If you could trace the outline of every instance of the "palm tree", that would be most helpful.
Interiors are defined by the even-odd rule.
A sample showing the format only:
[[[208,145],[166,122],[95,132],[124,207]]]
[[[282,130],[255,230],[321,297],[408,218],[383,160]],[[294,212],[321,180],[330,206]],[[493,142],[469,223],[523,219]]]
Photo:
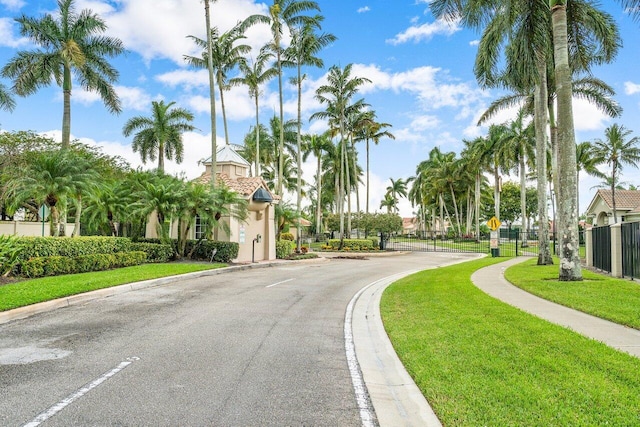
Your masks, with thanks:
[[[321,86],[317,89],[315,98],[322,104],[328,105],[326,110],[314,113],[311,117],[312,120],[316,118],[323,119],[329,119],[330,125],[339,131],[340,139],[339,143],[340,149],[340,164],[346,167],[340,167],[339,190],[338,198],[339,202],[338,210],[340,215],[340,224],[341,248],[344,237],[344,210],[345,170],[347,166],[347,153],[346,124],[350,108],[356,107],[362,104],[362,99],[354,103],[350,102],[357,92],[360,86],[371,81],[367,78],[351,76],[352,64],[349,64],[342,69],[335,65],[330,68],[327,78],[327,84]]]
[[[215,27],[211,29],[210,39],[212,44],[211,49],[212,59],[215,76],[219,90],[226,144],[230,143],[229,139],[224,98],[224,93],[230,86],[228,79],[228,74],[245,59],[243,55],[248,54],[251,50],[250,46],[246,44],[236,44],[240,40],[246,38],[244,33],[248,27],[257,21],[255,14],[244,21],[238,22],[233,28],[219,35],[219,29]],[[205,69],[208,64],[208,50],[207,41],[194,36],[188,36],[199,47],[205,49],[201,57],[197,57],[184,55],[185,62],[194,67]]]
[[[507,150],[512,153],[514,162],[517,166],[520,180],[521,214],[523,232],[528,230],[526,210],[526,167],[527,163],[531,166],[533,163],[535,143],[535,131],[532,122],[527,125],[524,122],[526,115],[525,109],[520,109],[515,119],[510,122],[506,128],[503,137],[507,146]],[[523,247],[527,244],[526,239],[522,240]]]
[[[152,117],[137,116],[129,119],[123,127],[123,134],[127,137],[136,131],[132,146],[134,152],[140,152],[142,162],[146,163],[148,157],[152,162],[158,157],[158,170],[164,173],[164,158],[171,160],[175,155],[176,163],[182,163],[183,153],[182,132],[192,131],[196,128],[189,123],[194,119],[193,114],[184,108],[171,108],[176,102],[166,104],[162,101],[152,101]]]
[[[0,84],[0,108],[9,111],[13,111],[16,105],[14,100],[8,88],[4,84]]]
[[[571,63],[574,71],[588,71],[590,65],[610,61],[616,53],[620,38],[613,20],[608,14],[598,11],[588,2],[573,0],[568,21],[567,16],[566,0],[549,0],[550,16],[543,2],[522,1],[518,2],[509,2],[508,7],[497,8],[494,2],[483,0],[477,1],[434,0],[431,4],[435,15],[461,16],[466,24],[477,27],[487,22],[486,42],[491,43],[499,49],[506,39],[510,40],[506,50],[508,69],[506,75],[517,76],[522,80],[518,82],[520,88],[535,86],[542,91],[541,79],[545,78],[549,69],[547,65],[554,61],[556,90],[558,101],[558,168],[561,178],[557,186],[562,193],[560,198],[564,204],[574,204],[577,185],[575,180],[575,139],[572,108]],[[564,206],[560,218],[563,241],[562,260],[559,275],[560,280],[581,280],[577,239],[577,217],[572,216],[576,206]],[[483,69],[490,70],[503,61],[496,61],[496,56],[488,56]],[[567,22],[570,22],[572,46],[568,48]],[[549,46],[554,46],[554,56],[550,60]],[[492,74],[488,74],[487,83],[495,83]],[[549,29],[553,35],[553,43],[548,42]],[[552,131],[552,147],[556,136]],[[569,50],[574,55],[569,59]],[[485,51],[482,46],[478,51]]]
[[[269,23],[273,39],[271,47],[276,56],[276,66],[278,77],[279,99],[279,112],[280,124],[284,126],[284,115],[283,111],[284,105],[283,95],[282,74],[283,62],[282,58],[283,50],[281,46],[283,31],[283,26],[287,27],[292,34],[295,28],[300,27],[306,23],[319,28],[319,16],[310,17],[302,14],[302,13],[315,10],[320,12],[320,8],[316,1],[308,0],[273,0],[273,4],[269,7],[269,17],[263,17],[263,22]],[[278,181],[277,194],[282,196],[282,174],[285,160],[281,158],[278,169]],[[279,151],[283,152],[284,138],[284,128],[280,128]]]
[[[210,16],[210,2],[214,2],[217,0],[204,0],[205,18],[206,28],[205,33],[207,37],[207,67],[209,82],[210,113],[211,133],[211,169],[215,175],[217,169],[217,141],[216,116],[215,93],[215,79],[213,63],[212,44],[212,38]],[[216,179],[211,179],[210,184],[213,191],[216,187]]]
[[[393,197],[393,195],[389,193],[386,193],[381,201],[380,206],[381,209],[386,207],[388,215],[389,213],[390,215],[394,209],[395,211],[397,204],[397,199]]]
[[[255,176],[260,176],[260,155],[260,145],[259,102],[259,98],[261,94],[260,86],[264,84],[276,76],[277,70],[272,67],[266,68],[273,55],[263,47],[255,60],[250,63],[243,57],[239,63],[239,69],[243,76],[231,79],[228,83],[232,86],[241,84],[247,86],[249,92],[249,96],[254,100],[256,117],[255,134],[255,165],[254,170]]]
[[[60,209],[65,207],[64,204],[67,196],[77,194],[79,186],[87,182],[86,168],[71,151],[63,150],[48,150],[29,153],[27,157],[27,164],[20,175],[16,177],[9,183],[8,194],[14,208],[19,206],[26,201],[31,200],[35,202],[37,206],[46,205],[50,210],[50,236],[59,236]]]
[[[584,171],[589,175],[601,178],[606,176],[598,170],[597,166],[601,163],[601,159],[596,156],[594,152],[594,145],[590,142],[586,141],[578,144],[576,148],[577,172],[576,180],[579,185],[580,171]],[[579,192],[577,195],[577,206],[579,206]],[[579,210],[575,213],[579,216]]]
[[[302,85],[303,81],[306,77],[302,72],[302,66],[314,66],[320,68],[324,67],[323,60],[316,56],[320,50],[336,40],[335,36],[331,34],[326,34],[316,35],[315,28],[319,26],[323,18],[319,15],[313,20],[308,20],[300,26],[293,29],[291,46],[283,52],[287,63],[295,66],[297,73],[296,77],[293,81],[297,87],[297,158],[298,175],[297,202],[296,209],[299,217],[301,213],[302,191],[301,187],[302,165],[302,152],[301,145],[302,133],[301,129],[302,113]],[[296,252],[300,251],[300,240],[301,232],[300,223],[298,220],[297,225],[297,233]]]
[[[605,129],[605,140],[597,139],[594,143],[594,153],[595,157],[602,161],[607,163],[611,168],[610,180],[610,186],[612,194],[612,206],[614,217],[614,223],[618,222],[616,210],[615,191],[619,178],[621,172],[624,165],[632,166],[637,168],[640,161],[640,147],[638,147],[640,140],[637,136],[627,140],[632,131],[619,124],[614,124]]]
[[[115,57],[124,51],[122,43],[119,39],[99,34],[106,31],[107,27],[104,21],[89,9],[84,9],[78,15],[74,8],[74,0],[58,0],[59,15],[56,20],[50,13],[39,19],[31,18],[24,15],[16,19],[20,26],[21,35],[26,36],[37,45],[41,46],[42,50],[21,51],[2,68],[2,75],[13,80],[13,91],[20,96],[29,96],[42,87],[54,82],[63,88],[62,148],[70,146],[72,74],[85,90],[98,92],[110,113],[119,113],[121,109],[120,101],[112,85],[117,81],[119,73],[106,61],[105,57]]]
[[[386,137],[390,139],[395,139],[394,135],[385,129],[393,126],[389,123],[379,122],[376,121],[376,114],[374,110],[370,110],[365,113],[366,115],[361,125],[359,139],[365,141],[366,147],[366,208],[365,212],[369,213],[370,176],[370,149],[369,142],[371,141],[377,146],[382,138]]]
[[[385,194],[390,194],[396,204],[395,207],[396,212],[398,212],[397,204],[400,196],[407,197],[407,182],[401,178],[395,180],[392,178],[390,178],[390,185],[386,189],[387,193]]]
[[[304,160],[306,160],[311,153],[316,157],[317,164],[316,175],[316,198],[317,196],[315,218],[316,216],[316,234],[322,233],[322,223],[321,221],[322,205],[321,201],[322,197],[322,160],[324,152],[328,151],[333,145],[328,135],[326,133],[322,135],[306,135],[304,139]]]

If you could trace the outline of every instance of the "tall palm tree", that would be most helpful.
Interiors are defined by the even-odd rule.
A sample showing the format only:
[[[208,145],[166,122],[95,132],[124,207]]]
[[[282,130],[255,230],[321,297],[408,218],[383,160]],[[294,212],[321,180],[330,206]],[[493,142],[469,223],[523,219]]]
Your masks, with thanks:
[[[316,1],[308,0],[273,0],[273,4],[269,7],[269,16],[265,18],[261,21],[269,23],[273,39],[271,46],[276,56],[276,66],[278,77],[279,99],[279,112],[280,124],[284,126],[284,107],[282,78],[283,58],[282,39],[285,27],[291,32],[296,28],[301,26],[306,23],[319,28],[319,16],[311,16],[303,15],[304,12],[314,11],[320,11],[320,7]],[[280,151],[283,151],[284,139],[284,128],[280,128]],[[281,180],[284,164],[282,159],[279,164],[278,171],[278,179]],[[277,194],[282,195],[282,183],[278,182]]]
[[[322,233],[322,223],[321,219],[322,209],[322,160],[324,152],[328,151],[333,145],[327,133],[320,135],[306,135],[304,139],[304,160],[306,160],[311,153],[316,157],[317,164],[316,173],[316,195],[317,199],[315,216],[316,220],[316,234]]]
[[[259,107],[259,100],[261,93],[260,86],[266,83],[277,75],[277,69],[268,66],[273,54],[262,48],[254,61],[250,62],[245,58],[242,58],[239,63],[239,69],[242,76],[231,79],[228,83],[232,86],[243,84],[248,87],[249,95],[254,101],[256,122],[255,129],[255,165],[254,170],[255,176],[260,176],[260,140]]]
[[[507,62],[511,68],[507,75],[530,76],[528,81],[520,81],[520,87],[535,86],[540,90],[541,72],[546,72],[551,61],[548,54],[548,46],[554,46],[553,62],[558,103],[558,162],[557,169],[560,173],[557,187],[562,193],[560,199],[565,205],[559,218],[563,237],[559,280],[581,280],[577,239],[577,218],[571,213],[575,211],[575,199],[577,184],[575,180],[575,135],[573,127],[571,71],[570,62],[574,70],[587,71],[591,64],[610,61],[616,53],[620,43],[617,28],[609,15],[598,11],[589,1],[573,0],[570,9],[566,9],[567,0],[549,0],[549,8],[545,10],[543,2],[519,1],[510,2],[504,7],[496,7],[495,3],[488,0],[469,1],[451,0],[433,0],[431,4],[435,15],[461,16],[467,25],[478,27],[487,23],[487,39],[500,47],[508,37],[509,43],[506,48]],[[484,63],[490,65],[483,68],[490,69],[498,63],[495,58]],[[548,41],[549,29],[551,29],[553,44]],[[567,33],[567,22],[570,22],[571,36]],[[539,70],[538,75],[532,74],[526,70]],[[516,37],[520,28],[525,37]],[[570,50],[567,42],[570,38],[573,43]],[[556,136],[552,131],[552,146]],[[522,18],[531,15],[531,21]],[[570,60],[569,51],[573,54]]]
[[[328,119],[333,126],[338,130],[340,137],[339,145],[340,147],[340,164],[346,166],[340,168],[339,191],[339,204],[338,208],[340,216],[340,229],[341,249],[344,236],[344,202],[345,180],[345,170],[347,166],[347,149],[346,124],[350,109],[362,103],[362,99],[352,104],[352,100],[358,91],[360,86],[371,81],[363,77],[352,77],[351,73],[353,64],[349,64],[342,69],[335,65],[330,68],[327,78],[327,83],[316,89],[316,94],[315,98],[322,104],[327,105],[327,109],[313,114],[310,119]]]
[[[244,55],[248,54],[251,50],[251,45],[237,43],[242,39],[246,38],[244,34],[247,28],[256,23],[258,20],[256,15],[252,15],[243,21],[238,23],[228,31],[220,34],[217,27],[211,28],[209,38],[212,44],[211,48],[212,64],[220,96],[221,106],[225,136],[225,141],[227,145],[230,143],[228,130],[224,97],[224,92],[229,89],[230,85],[228,78],[229,73],[237,67],[244,59]],[[188,64],[194,67],[199,68],[206,69],[208,65],[208,56],[209,48],[207,44],[209,40],[204,40],[191,35],[189,37],[196,45],[204,50],[201,57],[197,57],[186,55],[182,56]]]
[[[398,212],[397,204],[400,196],[407,197],[407,183],[404,179],[400,178],[396,180],[390,177],[390,185],[386,189],[387,193],[385,194],[390,194],[395,201],[395,205],[394,207],[396,212]]]
[[[384,136],[385,137],[391,139],[395,139],[395,136],[386,129],[392,126],[390,123],[376,122],[376,113],[372,109],[363,113],[366,115],[361,125],[359,139],[365,141],[366,161],[366,207],[365,212],[369,213],[370,176],[370,147],[369,142],[372,141],[376,146]]]
[[[386,193],[381,201],[380,205],[380,209],[385,208],[387,209],[387,213],[390,214],[396,209],[397,205],[397,199],[393,197],[393,195],[389,193]]]
[[[627,140],[632,131],[619,124],[614,124],[605,129],[605,140],[597,139],[594,143],[594,154],[600,161],[605,162],[611,167],[610,182],[610,187],[612,194],[612,205],[614,217],[614,223],[618,222],[616,210],[615,191],[623,166],[627,165],[632,166],[637,168],[640,161],[640,147],[637,146],[640,142],[640,138],[636,136]]]
[[[286,60],[285,64],[289,64],[295,67],[297,73],[292,82],[297,85],[297,151],[296,156],[298,171],[297,203],[296,207],[298,216],[301,216],[302,190],[301,186],[302,166],[302,152],[301,145],[302,133],[301,129],[302,123],[302,84],[306,76],[302,71],[302,66],[314,66],[320,68],[325,67],[322,59],[317,56],[319,51],[337,39],[333,34],[316,34],[315,29],[319,27],[323,17],[318,16],[313,20],[308,20],[300,26],[294,28],[292,34],[292,42],[288,49],[285,50],[284,55]],[[297,223],[297,246],[296,250],[300,252],[300,244],[301,228],[299,220]]]
[[[43,86],[47,86],[54,82],[63,89],[62,148],[70,146],[72,76],[74,76],[84,90],[98,92],[110,113],[120,113],[121,105],[112,84],[116,82],[119,75],[118,71],[107,62],[106,57],[114,57],[123,52],[123,45],[119,39],[103,35],[107,28],[105,22],[88,8],[77,14],[74,8],[74,0],[58,0],[58,18],[48,14],[39,19],[23,16],[16,19],[20,26],[21,35],[25,36],[43,49],[30,51],[21,51],[2,68],[2,75],[13,80],[13,91],[20,96],[27,96],[34,93]]]
[[[166,104],[162,101],[152,101],[152,117],[137,116],[130,118],[123,127],[123,134],[127,137],[136,131],[132,146],[134,152],[139,152],[144,164],[148,157],[152,162],[158,157],[158,170],[164,173],[164,157],[171,160],[175,156],[177,163],[181,163],[183,158],[183,152],[182,133],[195,130],[194,126],[189,123],[195,118],[192,113],[182,108],[172,108],[175,102]]]
[[[527,162],[531,167],[533,163],[535,143],[535,132],[533,122],[525,125],[525,119],[527,115],[525,109],[520,109],[515,119],[509,122],[505,130],[504,139],[507,146],[507,150],[511,152],[513,156],[514,164],[517,165],[517,170],[520,180],[521,214],[523,231],[528,230],[526,210],[526,170]],[[523,246],[527,244],[526,239],[522,239]]]
[[[217,0],[204,0],[205,16],[206,29],[205,32],[207,39],[207,68],[209,83],[210,118],[211,130],[211,169],[214,176],[217,171],[217,161],[216,157],[217,153],[217,142],[216,115],[215,92],[215,77],[213,63],[212,44],[211,21],[210,2],[214,2]],[[216,187],[216,179],[211,179],[210,184],[213,191]]]

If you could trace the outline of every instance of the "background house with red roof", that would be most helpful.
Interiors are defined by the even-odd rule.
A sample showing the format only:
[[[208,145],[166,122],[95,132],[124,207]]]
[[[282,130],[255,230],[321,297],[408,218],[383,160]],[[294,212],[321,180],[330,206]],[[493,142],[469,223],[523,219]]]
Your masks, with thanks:
[[[593,225],[598,226],[612,224],[614,220],[612,190],[600,189],[596,193],[586,211],[587,217],[593,218]],[[640,191],[632,190],[615,190],[616,214],[619,222],[623,222],[640,221]]]

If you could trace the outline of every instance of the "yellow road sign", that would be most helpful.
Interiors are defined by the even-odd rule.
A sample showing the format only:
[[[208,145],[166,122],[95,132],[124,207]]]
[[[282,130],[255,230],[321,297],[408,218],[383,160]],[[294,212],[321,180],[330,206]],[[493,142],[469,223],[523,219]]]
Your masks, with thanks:
[[[487,225],[494,231],[500,227],[501,223],[494,215],[487,223]]]

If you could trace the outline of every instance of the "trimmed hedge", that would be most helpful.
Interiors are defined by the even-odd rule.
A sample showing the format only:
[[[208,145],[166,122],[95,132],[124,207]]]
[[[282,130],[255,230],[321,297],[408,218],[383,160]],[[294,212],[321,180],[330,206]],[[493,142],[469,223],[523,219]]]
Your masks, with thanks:
[[[377,246],[374,246],[374,239],[343,239],[343,250],[360,251],[368,251],[372,250],[377,249]],[[331,247],[331,249],[337,250],[340,246],[340,239],[328,239],[327,245]]]
[[[296,244],[288,240],[280,240],[276,242],[276,259],[286,259],[293,251],[294,245]]]
[[[19,240],[24,248],[20,255],[20,261],[38,257],[61,256],[73,257],[81,255],[96,254],[106,254],[131,251],[131,241],[129,238],[96,236],[90,236],[86,237],[20,237]]]
[[[146,253],[142,251],[131,251],[108,254],[96,254],[80,255],[71,257],[65,256],[58,256],[36,257],[23,262],[22,265],[22,275],[26,277],[32,278],[85,272],[106,270],[112,268],[118,268],[142,264],[146,261],[147,257]]]
[[[174,250],[171,244],[167,244],[138,242],[133,242],[135,243],[131,243],[131,251],[141,251],[145,252],[147,256],[146,261],[150,263],[162,262],[166,262],[170,260],[174,257]]]
[[[195,244],[197,247],[193,254],[191,259],[198,260],[203,260],[210,261],[212,252],[216,248],[216,253],[213,260],[220,262],[227,263],[238,257],[239,248],[239,244],[234,242],[227,242],[207,240],[188,240],[186,247],[186,254],[190,253]]]

